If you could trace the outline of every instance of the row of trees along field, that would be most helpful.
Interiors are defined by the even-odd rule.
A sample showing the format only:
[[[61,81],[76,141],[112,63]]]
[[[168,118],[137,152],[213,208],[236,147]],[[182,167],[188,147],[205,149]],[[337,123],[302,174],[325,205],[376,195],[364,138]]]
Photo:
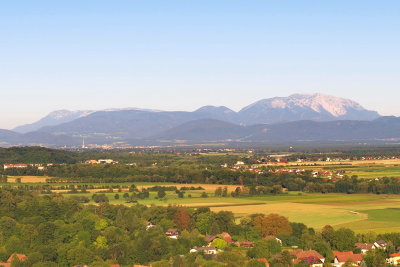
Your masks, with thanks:
[[[2,175],[14,175],[18,176],[29,175],[46,175],[56,177],[48,180],[49,183],[66,182],[74,183],[78,182],[93,183],[107,183],[140,182],[161,182],[184,183],[225,184],[255,186],[271,186],[278,185],[291,191],[317,192],[326,193],[365,193],[388,194],[400,194],[400,180],[395,178],[367,179],[359,179],[355,176],[349,177],[345,177],[336,181],[314,177],[309,171],[302,174],[283,173],[279,174],[270,172],[259,174],[247,171],[233,171],[229,169],[219,168],[206,168],[201,165],[185,165],[177,167],[139,167],[117,164],[119,165],[101,165],[73,164],[71,165],[57,165],[49,167],[44,171],[39,171],[35,168],[19,169],[15,168],[2,171]]]
[[[210,266],[253,266],[259,266],[253,258],[266,258],[271,262],[271,266],[293,266],[291,255],[287,251],[282,251],[282,247],[277,241],[263,238],[272,235],[279,237],[283,243],[283,247],[297,246],[302,249],[314,249],[324,256],[329,263],[333,258],[332,250],[346,251],[353,250],[355,242],[372,242],[378,239],[382,239],[389,243],[387,250],[368,253],[365,257],[367,266],[383,266],[387,253],[393,252],[395,247],[400,246],[400,233],[381,235],[374,234],[356,235],[351,230],[343,228],[335,230],[328,225],[319,232],[300,223],[289,222],[286,218],[275,214],[266,215],[256,214],[241,218],[238,224],[232,213],[227,211],[213,212],[208,208],[193,209],[174,206],[165,207],[136,205],[129,207],[121,205],[109,205],[104,203],[97,205],[83,205],[72,199],[57,195],[36,196],[28,192],[11,189],[1,189],[0,194],[0,260],[4,261],[14,253],[26,254],[29,260],[21,262],[15,261],[12,266],[36,267],[69,266],[80,264],[87,264],[91,266],[109,266],[112,262],[126,265],[151,263],[155,266],[185,266],[189,267]],[[236,241],[253,241],[255,247],[237,251],[232,244],[218,238],[211,245],[223,250],[216,258],[196,253],[188,253],[191,248],[206,245],[204,236],[208,234],[218,235],[222,232],[228,232]],[[181,233],[179,238],[175,240],[167,237],[164,233],[170,228],[177,228]],[[155,226],[147,229],[148,222]],[[280,257],[272,256],[281,253]]]

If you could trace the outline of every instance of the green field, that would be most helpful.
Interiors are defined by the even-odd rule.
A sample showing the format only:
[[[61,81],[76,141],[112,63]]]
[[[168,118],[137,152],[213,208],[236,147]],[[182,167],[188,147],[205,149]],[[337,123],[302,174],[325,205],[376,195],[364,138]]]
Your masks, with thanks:
[[[352,195],[344,194],[309,194],[294,192],[288,194],[251,197],[214,197],[212,192],[208,191],[210,197],[204,198],[200,196],[203,191],[199,190],[187,191],[184,198],[179,198],[175,192],[167,192],[166,198],[161,200],[156,198],[156,192],[150,192],[150,198],[137,201],[141,204],[148,205],[179,205],[196,208],[197,207],[209,207],[214,211],[220,211],[225,210],[233,212],[237,220],[245,216],[256,213],[277,213],[288,217],[290,221],[304,223],[309,226],[319,229],[328,224],[334,226],[335,228],[346,227],[358,232],[363,232],[374,231],[379,233],[395,231],[400,231],[400,196],[392,195],[356,194]],[[105,193],[108,197],[111,204],[133,205],[135,204],[127,203],[122,198],[124,192],[115,192],[111,193]],[[86,196],[91,198],[92,193],[77,193],[75,194],[63,194],[67,197],[74,196]],[[115,194],[119,194],[120,199],[114,199]],[[191,197],[187,197],[190,193]]]
[[[307,166],[301,167],[308,170],[318,170],[341,171],[345,171],[345,174],[349,176],[356,175],[360,178],[370,178],[393,177],[400,177],[400,165],[396,164],[390,165],[379,164],[369,165],[360,165],[340,164],[335,165],[323,166]]]
[[[144,205],[180,205],[190,207],[209,207],[214,211],[220,211],[225,210],[233,212],[237,220],[254,213],[276,213],[288,217],[290,221],[304,223],[309,226],[319,229],[328,224],[336,228],[346,227],[358,232],[364,232],[373,231],[378,233],[391,232],[395,231],[400,232],[400,195],[352,194],[326,194],[295,192],[291,192],[279,195],[268,195],[249,197],[223,197],[214,197],[215,188],[225,185],[192,185],[201,186],[206,190],[197,190],[185,191],[184,198],[179,198],[175,192],[168,191],[166,197],[158,200],[156,192],[150,192],[150,198],[137,201]],[[371,162],[357,161],[352,162],[348,161],[337,164],[331,163],[321,163],[300,167],[310,170],[319,170],[342,171],[349,176],[356,175],[361,178],[396,177],[400,177],[400,160],[391,160]],[[120,192],[116,189],[111,192],[105,193],[108,197],[111,204],[126,205],[136,205],[132,203],[126,203],[122,196],[132,183],[73,183],[77,186],[93,186],[98,189],[85,193],[66,193],[67,190],[59,190],[65,197],[78,196],[85,196],[91,199],[94,191],[107,189],[99,189],[118,185],[125,192]],[[30,176],[23,179],[21,184],[13,183],[3,184],[12,186],[21,185],[37,186],[46,184],[59,187],[71,185],[71,183],[47,183],[39,182],[43,177]],[[139,188],[158,185],[163,186],[175,186],[179,189],[183,186],[193,186],[189,185],[167,183],[138,182],[134,184]],[[208,192],[208,198],[201,197],[202,192]],[[229,193],[237,187],[232,185],[228,189]],[[119,194],[119,199],[114,198],[115,194]]]

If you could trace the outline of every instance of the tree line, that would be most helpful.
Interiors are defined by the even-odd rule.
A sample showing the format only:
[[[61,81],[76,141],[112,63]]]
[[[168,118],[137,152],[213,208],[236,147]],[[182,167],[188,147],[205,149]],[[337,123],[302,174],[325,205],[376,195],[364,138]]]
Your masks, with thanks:
[[[214,212],[205,207],[196,209],[173,206],[169,207],[136,205],[129,207],[122,205],[110,205],[101,201],[98,205],[82,205],[79,201],[56,194],[37,196],[29,192],[12,189],[0,189],[0,261],[4,261],[14,253],[24,254],[28,257],[27,261],[13,263],[13,267],[73,266],[87,264],[91,266],[107,266],[116,263],[126,266],[134,264],[147,264],[151,263],[155,266],[186,266],[190,267],[209,266],[245,266],[252,267],[259,266],[255,258],[266,258],[271,262],[271,266],[294,266],[291,255],[274,239],[267,238],[272,235],[281,239],[283,247],[295,246],[304,249],[315,249],[329,261],[333,259],[333,250],[359,252],[354,247],[355,242],[372,242],[381,238],[389,243],[386,251],[375,251],[364,256],[367,266],[383,266],[386,255],[395,251],[395,247],[400,246],[400,233],[378,235],[371,233],[361,235],[345,228],[336,229],[326,225],[320,232],[301,223],[290,222],[287,218],[276,214],[253,214],[242,218],[237,222],[233,214],[227,211]],[[216,239],[210,244],[223,251],[215,257],[198,253],[189,253],[190,248],[208,245],[204,238],[208,235],[220,236],[223,232],[229,233],[234,241],[254,241],[254,247],[245,249],[244,253],[239,253],[234,249],[235,245],[221,238]],[[179,238],[175,240],[167,237],[164,233],[171,228],[176,228],[180,233]]]

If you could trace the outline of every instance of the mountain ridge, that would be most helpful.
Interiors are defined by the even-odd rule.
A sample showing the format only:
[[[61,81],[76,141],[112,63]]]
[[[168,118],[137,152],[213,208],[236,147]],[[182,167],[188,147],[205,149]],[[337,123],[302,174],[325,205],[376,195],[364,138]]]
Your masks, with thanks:
[[[163,113],[175,113],[179,112],[193,114],[192,119],[205,118],[219,119],[246,125],[265,123],[272,123],[285,121],[308,120],[324,121],[345,119],[360,120],[373,120],[380,116],[376,111],[367,110],[355,101],[348,99],[316,93],[314,94],[295,94],[285,97],[276,97],[259,100],[247,106],[236,112],[224,106],[213,106],[209,105],[201,107],[192,112],[188,111],[168,111],[130,108],[95,110],[81,110],[75,111],[63,110],[55,111],[36,122],[14,128],[13,131],[24,133],[39,130],[44,127],[57,126],[61,124],[70,122],[90,115],[97,112],[139,111]]]
[[[287,97],[278,97],[263,99],[245,107],[238,112],[241,116],[251,120],[253,124],[260,123],[272,123],[280,121],[313,120],[318,121],[343,120],[349,119],[356,120],[372,120],[380,117],[378,112],[365,109],[358,103],[352,100],[318,93],[313,94],[294,94]]]
[[[269,142],[303,140],[358,140],[362,137],[371,140],[382,138],[397,138],[399,119],[395,117],[382,117],[375,111],[367,110],[356,102],[349,99],[326,95],[318,94],[296,94],[285,97],[277,97],[260,100],[247,106],[236,112],[225,106],[204,106],[192,111],[168,111],[141,109],[135,108],[72,111],[64,110],[55,111],[31,125],[18,127],[19,133],[8,131],[0,131],[0,143],[11,144],[37,144],[64,145],[79,144],[84,137],[86,142],[96,144],[133,143],[137,144],[144,143],[149,144],[174,140],[185,140],[189,142],[212,142],[216,141],[239,142]]]

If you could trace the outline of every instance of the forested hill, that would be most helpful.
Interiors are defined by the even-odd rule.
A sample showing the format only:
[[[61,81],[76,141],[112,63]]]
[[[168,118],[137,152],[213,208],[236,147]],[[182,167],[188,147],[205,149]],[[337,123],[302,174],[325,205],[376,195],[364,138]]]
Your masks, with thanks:
[[[50,149],[42,147],[13,147],[9,148],[0,148],[0,164],[15,163],[43,164],[48,163],[67,163],[71,164],[77,162],[78,157],[77,153],[60,150]]]

